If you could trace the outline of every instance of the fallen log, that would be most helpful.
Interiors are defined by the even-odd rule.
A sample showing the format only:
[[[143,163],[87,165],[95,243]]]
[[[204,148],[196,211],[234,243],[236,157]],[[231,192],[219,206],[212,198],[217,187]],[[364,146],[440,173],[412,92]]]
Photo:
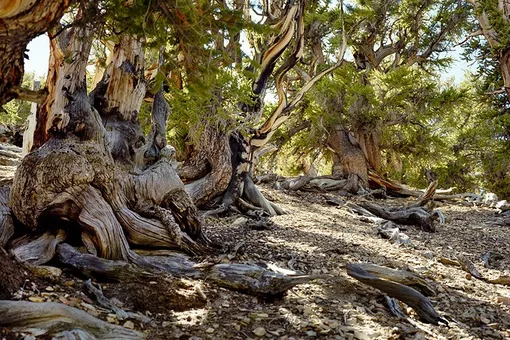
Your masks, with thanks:
[[[435,222],[437,219],[441,219],[441,213],[436,211],[431,214],[421,207],[411,207],[393,210],[389,210],[374,203],[367,202],[359,203],[360,206],[376,216],[386,220],[392,221],[398,224],[409,225],[418,225],[423,231],[434,232],[435,230]]]
[[[369,185],[370,189],[374,189],[385,188],[387,194],[391,196],[404,197],[419,197],[423,196],[426,190],[421,190],[411,189],[401,184],[394,181],[388,179],[384,179],[381,175],[369,169]],[[470,196],[471,194],[467,193],[461,194],[450,194],[455,188],[451,188],[449,189],[436,189],[434,194],[432,198],[437,201],[446,200],[462,200],[465,198]]]
[[[129,254],[130,259],[134,264],[119,260],[115,261],[105,259],[89,254],[82,254],[68,244],[62,244],[57,247],[57,253],[61,262],[88,276],[101,280],[121,282],[136,280],[169,274],[176,277],[201,278],[213,282],[222,287],[231,289],[255,296],[270,297],[280,296],[293,287],[299,284],[307,283],[316,279],[323,279],[330,278],[330,275],[288,275],[276,272],[259,265],[231,263],[213,264],[198,264],[193,262],[186,255],[180,254],[173,255],[168,252],[161,256],[146,256],[134,253]]]
[[[436,325],[440,322],[447,324],[449,323],[437,313],[428,299],[422,294],[416,290],[403,284],[380,278],[372,273],[370,273],[364,269],[363,265],[350,263],[346,265],[348,275],[356,279],[365,284],[378,289],[392,297],[393,297],[403,302],[412,308],[423,321]]]

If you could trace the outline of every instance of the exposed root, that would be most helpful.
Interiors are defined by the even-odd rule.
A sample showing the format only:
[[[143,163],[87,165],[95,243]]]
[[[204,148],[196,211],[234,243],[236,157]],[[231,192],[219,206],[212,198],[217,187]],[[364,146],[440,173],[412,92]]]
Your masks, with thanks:
[[[0,300],[0,326],[7,327],[18,332],[30,333],[35,336],[50,336],[51,338],[78,339],[144,339],[146,336],[142,333],[102,321],[81,310],[58,303],[47,302],[43,303],[37,303],[22,301],[4,301]]]
[[[255,185],[252,180],[248,173],[244,173],[244,185],[243,196],[247,201],[257,207],[261,208],[271,216],[282,215],[286,213],[275,204],[266,199]]]

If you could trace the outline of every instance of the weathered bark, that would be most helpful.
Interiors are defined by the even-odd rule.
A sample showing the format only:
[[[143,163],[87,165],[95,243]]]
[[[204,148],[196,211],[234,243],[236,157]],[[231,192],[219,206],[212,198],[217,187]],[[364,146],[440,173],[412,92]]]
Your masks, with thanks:
[[[146,93],[146,87],[144,75],[144,55],[142,43],[142,39],[137,37],[122,35],[118,44],[115,45],[111,62],[104,73],[103,78],[89,96],[94,107],[101,116],[106,133],[109,150],[116,162],[125,166],[129,169],[133,167],[143,167],[145,152],[145,139],[137,118],[143,99]]]
[[[215,197],[224,193],[228,186],[232,177],[234,171],[232,161],[232,157],[236,156],[230,147],[228,134],[222,132],[211,126],[206,126],[201,133],[199,142],[195,147],[195,151],[190,158],[179,171],[179,175],[186,183],[186,191],[197,205],[202,205],[210,201]]]
[[[369,168],[370,168],[377,172],[380,172],[382,168],[381,141],[382,129],[380,126],[376,126],[376,127],[367,131],[363,130],[355,133],[356,139],[359,143],[360,147],[364,154]]]
[[[46,31],[60,20],[64,12],[70,4],[71,0],[45,0],[37,1],[24,0],[20,1],[2,1],[0,4],[0,19],[2,22],[0,29],[0,49],[2,52],[0,58],[0,105],[4,104],[12,99],[17,97],[16,92],[11,90],[18,88],[21,84],[24,72],[24,58],[27,45],[32,39]]]
[[[263,296],[280,295],[293,286],[322,276],[289,276],[273,272],[262,267],[238,264],[218,265],[199,270],[185,257],[165,256],[158,257],[138,255],[130,247],[176,249],[195,255],[211,251],[211,244],[203,232],[196,208],[172,165],[171,150],[165,146],[165,123],[169,108],[161,91],[155,95],[153,109],[153,124],[147,142],[137,121],[138,112],[145,93],[145,81],[143,77],[143,46],[141,38],[124,35],[114,49],[112,60],[101,81],[90,96],[86,95],[85,73],[92,34],[92,26],[74,26],[52,41],[52,60],[50,64],[48,98],[39,112],[38,148],[26,156],[18,167],[10,195],[10,206],[18,221],[24,225],[24,235],[13,242],[12,251],[19,260],[34,264],[42,264],[58,256],[59,261],[83,273],[108,279],[123,280],[166,273],[191,277],[205,277],[223,286]],[[247,174],[247,166],[240,159],[243,139],[225,135],[218,137],[217,130],[205,128],[205,144],[211,148],[207,160],[217,171],[208,175],[214,184],[224,186],[223,190],[243,173],[235,170],[240,166]],[[233,187],[240,197],[244,194],[254,200],[263,197],[259,203],[278,213],[278,209],[264,198],[249,179],[244,179],[242,184]],[[83,254],[77,251],[65,241],[73,242],[85,249]],[[203,190],[211,199],[213,190]],[[82,7],[94,4],[83,2]],[[63,59],[62,54],[73,57]]]
[[[328,148],[332,151],[333,165],[332,174],[347,177],[350,175],[356,176],[356,184],[360,184],[352,187],[350,192],[357,193],[360,188],[368,188],[368,168],[366,158],[357,141],[352,134],[341,127],[339,125],[330,131],[327,142]]]
[[[57,36],[50,40],[50,56],[48,73],[46,82],[48,89],[48,95],[43,103],[40,107],[37,114],[37,124],[34,132],[32,149],[37,149],[49,139],[51,134],[57,134],[65,128],[69,122],[70,115],[64,110],[71,100],[72,96],[77,95],[86,95],[86,68],[92,44],[92,28],[85,25],[71,28],[62,32]]]

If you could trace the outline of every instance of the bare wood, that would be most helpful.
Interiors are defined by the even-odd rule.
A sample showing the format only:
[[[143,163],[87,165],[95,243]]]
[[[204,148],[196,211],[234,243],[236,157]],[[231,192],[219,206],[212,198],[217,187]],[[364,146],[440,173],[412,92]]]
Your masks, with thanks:
[[[358,264],[350,263],[346,265],[348,275],[368,285],[378,289],[392,297],[393,297],[405,303],[415,310],[419,317],[428,323],[437,324],[441,322],[448,324],[448,322],[439,315],[434,309],[430,301],[426,297],[416,290],[405,285],[395,282],[382,279],[364,270],[363,267]]]
[[[80,271],[89,276],[104,280],[122,281],[159,276],[165,273],[180,277],[201,278],[211,281],[223,287],[240,291],[252,295],[269,297],[282,295],[291,288],[299,284],[306,283],[316,279],[322,279],[332,277],[329,275],[289,275],[281,274],[257,265],[229,263],[210,265],[198,265],[184,255],[167,252],[162,253],[158,256],[147,256],[131,253],[130,258],[136,265],[121,261],[113,261],[99,258],[89,254],[82,254],[67,244],[60,244],[57,249],[60,261]]]
[[[427,211],[420,207],[413,207],[407,208],[400,210],[391,211],[384,208],[373,203],[368,202],[364,202],[359,204],[361,206],[375,215],[384,219],[392,221],[399,224],[410,225],[416,225],[422,228],[423,230],[431,232],[435,231],[435,215],[430,215]]]
[[[33,240],[31,240],[26,236],[20,239],[14,241],[11,252],[18,261],[25,262],[34,265],[38,265],[43,264],[51,260],[55,254],[57,245],[63,241],[67,235],[63,230],[60,230],[55,234],[47,232]]]
[[[374,275],[380,278],[400,283],[405,285],[418,287],[425,295],[436,295],[435,290],[421,277],[411,272],[404,270],[399,270],[381,266],[375,264],[369,263],[358,263],[357,266],[369,273]]]
[[[436,181],[432,181],[428,186],[425,192],[418,198],[416,202],[411,205],[412,207],[417,206],[415,207],[421,206],[425,206],[429,201],[433,199],[436,192],[436,190],[438,186],[438,182]]]
[[[320,275],[285,275],[270,271],[262,267],[254,265],[236,264],[218,264],[211,267],[206,276],[208,279],[223,287],[241,291],[253,295],[268,297],[275,296],[280,296],[293,287],[299,284],[307,283],[313,280],[330,278],[332,276],[326,274]]]
[[[35,303],[24,301],[10,301],[0,300],[0,326],[7,327],[17,332],[22,332],[31,333],[37,336],[42,335],[70,338],[91,339],[143,339],[146,337],[143,333],[105,322],[100,320],[81,310],[58,303],[49,302],[41,303]]]
[[[35,103],[40,103],[44,102],[48,93],[47,89],[45,88],[38,90],[32,90],[20,87],[15,87],[11,89],[11,91],[12,95],[17,99],[24,101],[27,101]]]

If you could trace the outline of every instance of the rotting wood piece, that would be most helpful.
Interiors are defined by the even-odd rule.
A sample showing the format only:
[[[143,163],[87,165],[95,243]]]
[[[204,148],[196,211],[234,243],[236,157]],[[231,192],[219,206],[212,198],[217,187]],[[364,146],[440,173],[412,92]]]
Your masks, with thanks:
[[[431,303],[426,297],[416,290],[403,284],[383,279],[380,278],[364,270],[363,265],[350,263],[346,265],[347,274],[363,283],[378,289],[392,297],[393,297],[403,302],[412,308],[423,321],[437,325],[440,322],[447,324],[449,323],[437,313]]]
[[[51,338],[76,339],[143,339],[147,336],[140,332],[104,322],[79,309],[53,302],[35,303],[24,301],[10,301],[0,300],[0,326],[7,327],[17,332],[30,333],[35,336],[50,336]]]

